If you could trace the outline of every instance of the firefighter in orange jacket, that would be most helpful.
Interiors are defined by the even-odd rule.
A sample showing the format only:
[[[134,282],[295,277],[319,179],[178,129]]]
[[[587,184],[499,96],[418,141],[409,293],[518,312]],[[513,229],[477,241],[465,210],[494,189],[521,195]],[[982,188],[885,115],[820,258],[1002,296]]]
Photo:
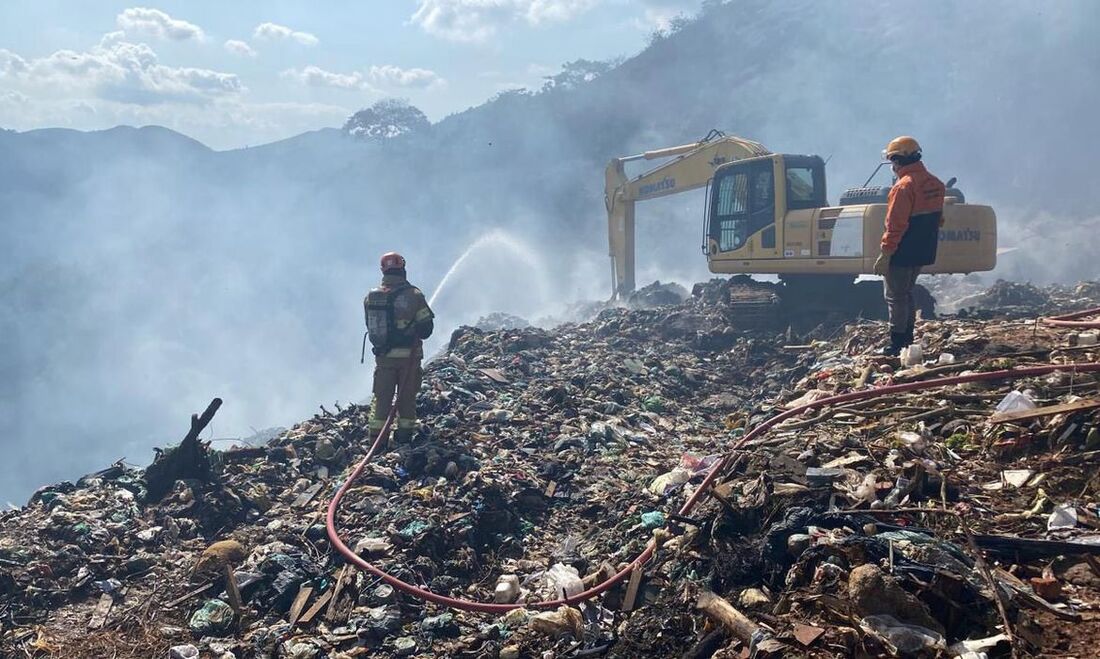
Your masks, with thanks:
[[[370,291],[364,302],[364,307],[369,336],[376,359],[373,382],[374,399],[369,422],[371,441],[381,431],[393,405],[395,390],[397,395],[397,412],[395,440],[401,442],[410,440],[417,429],[416,398],[420,388],[422,377],[421,361],[423,354],[421,342],[432,334],[434,327],[434,316],[421,291],[406,280],[406,261],[400,254],[389,252],[381,257],[380,266],[383,274],[381,286]]]
[[[891,141],[882,154],[890,161],[897,179],[889,194],[885,228],[881,241],[881,253],[874,265],[874,272],[884,277],[884,296],[888,307],[890,331],[890,345],[882,351],[891,356],[899,355],[902,347],[913,343],[916,312],[913,290],[922,266],[935,263],[940,227],[943,222],[945,187],[941,181],[929,172],[921,161],[921,148],[915,138],[902,136]]]

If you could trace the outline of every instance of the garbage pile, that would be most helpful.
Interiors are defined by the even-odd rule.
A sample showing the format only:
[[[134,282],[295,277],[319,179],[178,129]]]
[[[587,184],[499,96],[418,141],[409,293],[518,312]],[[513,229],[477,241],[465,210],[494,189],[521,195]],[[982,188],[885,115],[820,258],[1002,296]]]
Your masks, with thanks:
[[[944,313],[971,315],[987,318],[1022,318],[1075,311],[1100,305],[1100,285],[1096,282],[1081,282],[1073,286],[1055,285],[1040,287],[1028,282],[1015,282],[998,280],[991,286],[984,286],[979,275],[938,275],[922,277],[920,282],[933,293],[937,300],[937,308]]]
[[[119,464],[76,481],[42,488],[23,509],[0,513],[0,656],[133,657],[649,657],[846,656],[984,657],[1092,654],[1100,625],[1100,388],[1095,374],[1065,371],[1028,379],[938,387],[813,409],[730,451],[746,433],[781,411],[843,392],[1041,363],[1097,362],[1100,346],[1069,344],[1065,332],[1023,319],[959,317],[919,322],[917,343],[901,359],[878,357],[882,326],[862,320],[801,335],[738,323],[727,280],[712,280],[676,303],[659,303],[672,290],[655,284],[642,308],[606,308],[588,322],[541,330],[500,316],[500,329],[459,328],[442,356],[427,364],[419,404],[423,425],[412,443],[390,445],[355,481],[336,521],[343,539],[359,555],[394,577],[439,595],[519,606],[501,616],[452,610],[427,603],[349,565],[332,549],[324,524],[325,505],[370,444],[365,405],[325,410],[263,444],[221,452],[202,445],[204,468],[163,488],[145,471]],[[543,611],[533,603],[575,595],[625,568],[652,541],[656,556],[620,584],[583,603]],[[728,466],[689,514],[677,514],[711,468],[728,455]]]

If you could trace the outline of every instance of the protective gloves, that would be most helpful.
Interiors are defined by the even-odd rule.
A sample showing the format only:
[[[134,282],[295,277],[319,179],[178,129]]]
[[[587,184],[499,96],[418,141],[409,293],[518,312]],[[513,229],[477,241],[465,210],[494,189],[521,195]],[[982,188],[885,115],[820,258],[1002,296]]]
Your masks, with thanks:
[[[891,255],[883,251],[876,260],[873,267],[874,274],[885,277],[889,268]]]

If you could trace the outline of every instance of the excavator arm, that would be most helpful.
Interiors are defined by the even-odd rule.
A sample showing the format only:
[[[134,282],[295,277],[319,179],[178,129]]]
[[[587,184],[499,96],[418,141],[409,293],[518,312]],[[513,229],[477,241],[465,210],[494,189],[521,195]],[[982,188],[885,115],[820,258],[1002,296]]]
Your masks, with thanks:
[[[607,208],[609,249],[612,263],[613,297],[623,297],[635,289],[635,202],[684,192],[705,186],[713,176],[714,169],[720,165],[735,160],[770,155],[770,151],[761,144],[735,136],[727,136],[718,131],[713,131],[699,142],[646,152],[611,160],[605,171],[605,204]],[[625,163],[638,160],[650,160],[675,158],[629,180],[625,173]]]

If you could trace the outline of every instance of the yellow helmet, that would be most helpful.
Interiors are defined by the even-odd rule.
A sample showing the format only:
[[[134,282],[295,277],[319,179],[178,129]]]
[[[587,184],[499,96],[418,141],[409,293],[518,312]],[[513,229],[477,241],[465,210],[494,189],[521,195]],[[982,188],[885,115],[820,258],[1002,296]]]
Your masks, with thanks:
[[[921,152],[921,147],[915,138],[908,136],[899,136],[890,141],[883,151],[883,157],[888,160],[895,156],[908,157]]]

